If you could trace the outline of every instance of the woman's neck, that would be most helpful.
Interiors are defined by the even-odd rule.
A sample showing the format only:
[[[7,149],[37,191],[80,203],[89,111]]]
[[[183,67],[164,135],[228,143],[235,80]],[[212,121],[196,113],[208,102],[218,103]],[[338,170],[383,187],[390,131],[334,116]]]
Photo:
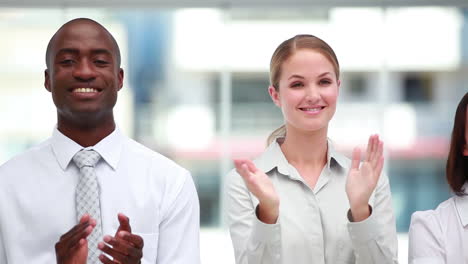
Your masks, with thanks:
[[[327,127],[313,132],[306,132],[298,130],[297,129],[287,125],[287,132],[284,141],[281,145],[281,149],[289,163],[303,168],[311,168],[322,169],[325,165],[327,161]]]

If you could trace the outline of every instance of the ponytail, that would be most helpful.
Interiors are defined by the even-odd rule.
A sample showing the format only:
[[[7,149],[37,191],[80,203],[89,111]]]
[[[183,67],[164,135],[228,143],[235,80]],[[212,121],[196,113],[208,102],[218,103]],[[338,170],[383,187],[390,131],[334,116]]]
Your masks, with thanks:
[[[286,133],[286,128],[284,124],[278,128],[271,133],[268,137],[267,141],[267,145],[270,145],[276,138],[281,137],[285,137]]]

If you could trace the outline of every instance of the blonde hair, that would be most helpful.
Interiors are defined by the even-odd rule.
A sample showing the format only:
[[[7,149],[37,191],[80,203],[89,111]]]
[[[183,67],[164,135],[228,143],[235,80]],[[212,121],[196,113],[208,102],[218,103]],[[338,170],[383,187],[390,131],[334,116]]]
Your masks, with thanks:
[[[303,35],[297,35],[281,43],[277,48],[273,54],[270,63],[270,84],[278,93],[279,89],[279,84],[281,73],[281,65],[297,51],[301,49],[308,49],[316,51],[320,53],[328,59],[333,66],[337,79],[339,79],[340,72],[338,60],[332,48],[323,40],[315,36],[302,34]],[[269,134],[267,141],[268,145],[272,143],[275,138],[280,137],[284,137],[286,134],[286,128],[284,124]]]

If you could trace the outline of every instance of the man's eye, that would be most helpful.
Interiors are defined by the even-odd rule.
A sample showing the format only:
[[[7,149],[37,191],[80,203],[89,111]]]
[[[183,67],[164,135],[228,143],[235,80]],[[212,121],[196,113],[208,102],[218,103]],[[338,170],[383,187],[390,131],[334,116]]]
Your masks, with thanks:
[[[105,65],[109,64],[109,62],[104,60],[95,60],[95,63],[99,65]]]
[[[67,65],[74,63],[75,62],[71,59],[63,59],[65,60],[61,60],[60,63],[60,64]]]

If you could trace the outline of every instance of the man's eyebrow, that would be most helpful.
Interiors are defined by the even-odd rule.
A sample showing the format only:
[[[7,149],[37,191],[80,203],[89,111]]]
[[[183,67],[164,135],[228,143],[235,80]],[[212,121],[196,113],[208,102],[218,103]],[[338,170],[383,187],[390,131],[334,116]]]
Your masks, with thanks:
[[[74,48],[63,48],[57,51],[57,55],[58,55],[62,53],[69,53],[78,54],[79,52],[79,50]]]
[[[94,49],[90,51],[92,52],[90,53],[95,54],[106,54],[112,56],[113,54],[110,50],[106,49]]]
[[[79,49],[73,48],[61,48],[57,53],[57,55],[64,53],[80,54],[78,53],[80,53]],[[112,56],[112,52],[110,50],[106,49],[94,49],[90,51],[92,52],[90,53],[95,54],[107,54]]]

